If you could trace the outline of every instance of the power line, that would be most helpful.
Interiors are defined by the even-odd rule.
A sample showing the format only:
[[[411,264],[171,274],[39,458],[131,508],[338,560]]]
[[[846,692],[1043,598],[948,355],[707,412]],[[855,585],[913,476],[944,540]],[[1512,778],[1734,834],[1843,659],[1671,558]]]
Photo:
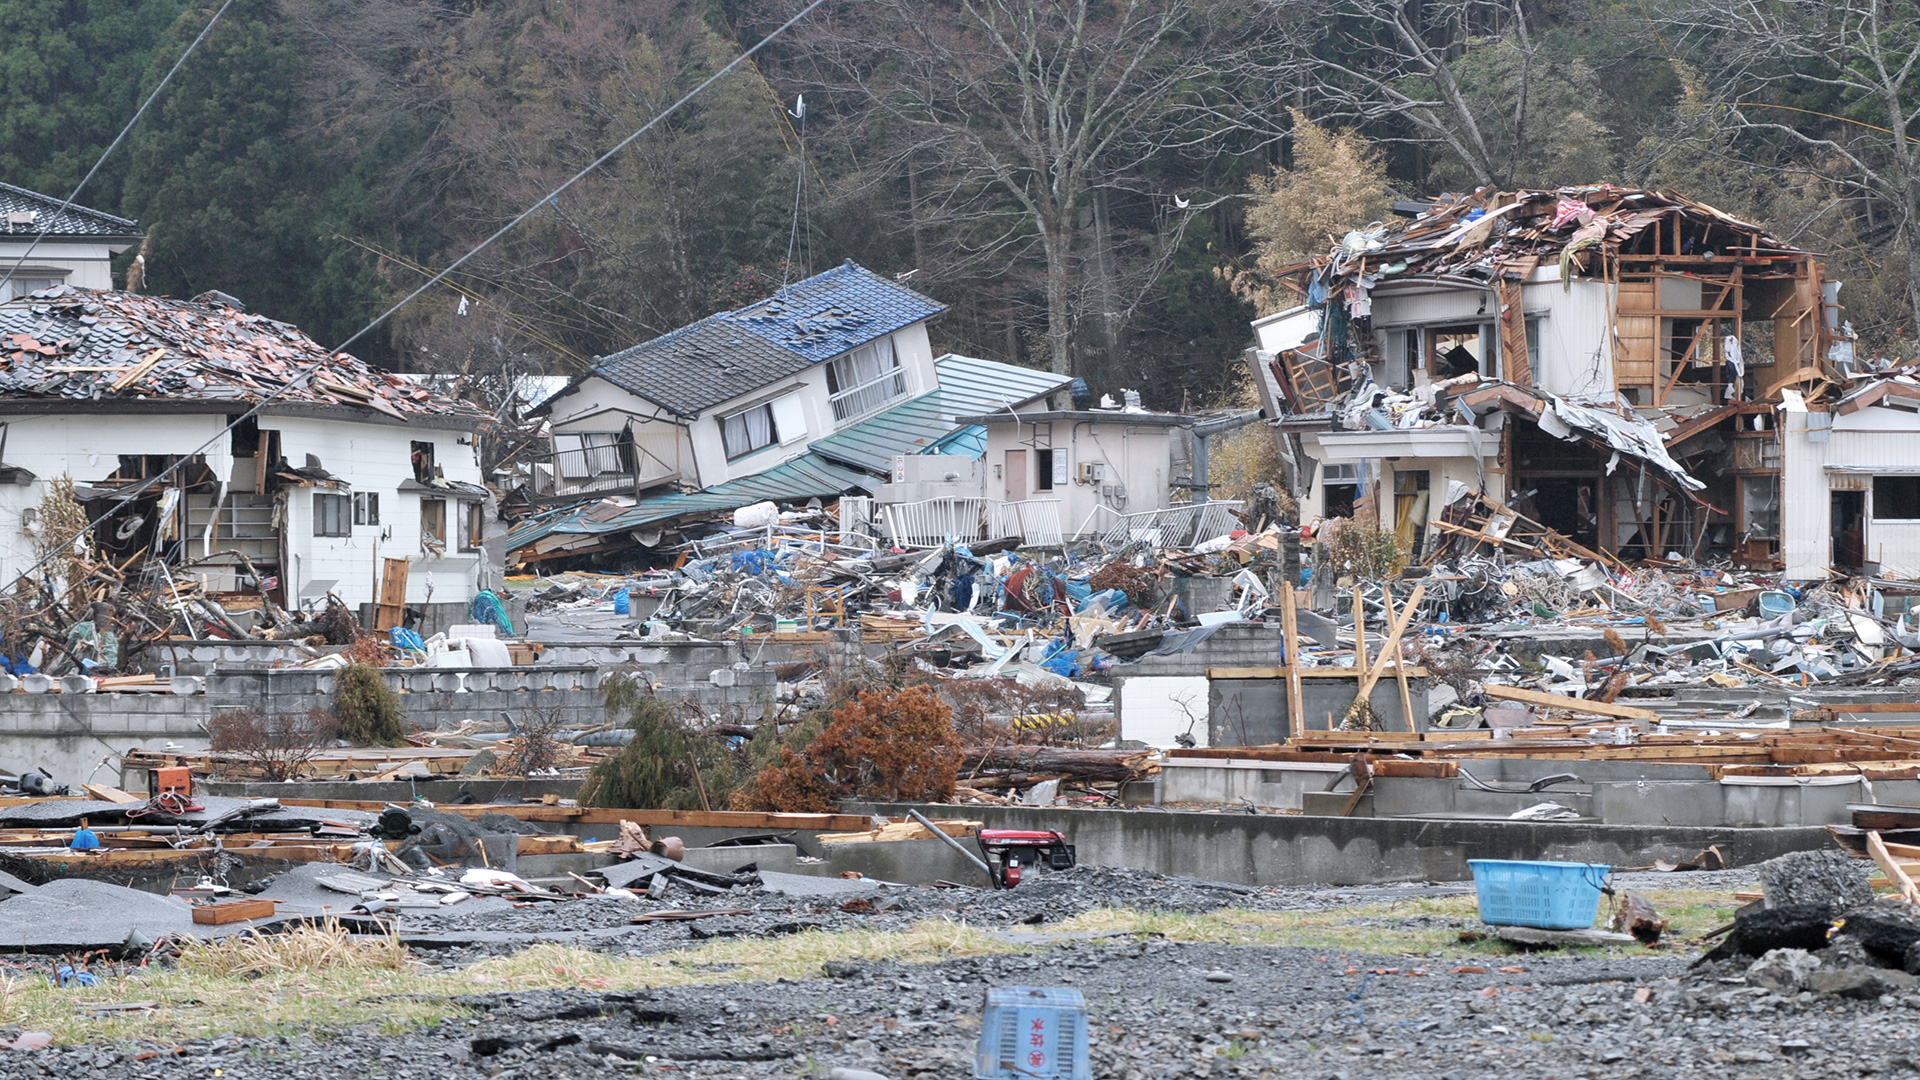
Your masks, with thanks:
[[[381,324],[499,238],[558,197],[785,32],[827,0],[815,0],[625,138],[438,273],[332,350],[336,354]],[[306,382],[296,376],[265,396],[196,449],[124,493],[99,518],[48,550],[47,554],[13,578],[14,586],[69,548],[74,541],[131,504],[134,498],[150,489],[192,459],[208,449],[274,401]]]
[[[71,207],[77,197],[161,93],[184,63],[207,36],[235,0],[225,0],[199,34],[182,54],[66,199],[50,218],[48,228],[35,237],[25,251],[0,280],[0,286],[4,286],[11,281],[37,247],[52,231],[52,221]]]

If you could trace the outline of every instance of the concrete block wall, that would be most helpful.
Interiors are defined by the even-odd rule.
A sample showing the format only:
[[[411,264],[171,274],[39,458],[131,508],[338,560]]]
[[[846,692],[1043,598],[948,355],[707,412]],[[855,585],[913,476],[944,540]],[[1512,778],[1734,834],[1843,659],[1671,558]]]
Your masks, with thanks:
[[[1136,868],[1242,884],[1302,887],[1417,881],[1465,881],[1471,879],[1468,858],[1489,858],[1592,862],[1624,867],[1649,865],[1656,859],[1685,860],[1709,845],[1718,845],[1733,867],[1748,866],[1790,851],[1825,849],[1833,842],[1823,827],[1747,828],[1500,821],[1355,818],[1277,814],[1234,814],[1091,809],[916,805],[929,816],[978,818],[988,827],[1063,831],[1085,865]],[[850,812],[881,813],[896,820],[905,819],[905,805],[860,804],[843,807]]]
[[[1144,656],[1133,662],[1114,666],[1114,676],[1203,676],[1209,667],[1240,667],[1275,666],[1283,663],[1282,633],[1280,625],[1276,622],[1229,624],[1216,631],[1195,648],[1185,653],[1167,656]]]

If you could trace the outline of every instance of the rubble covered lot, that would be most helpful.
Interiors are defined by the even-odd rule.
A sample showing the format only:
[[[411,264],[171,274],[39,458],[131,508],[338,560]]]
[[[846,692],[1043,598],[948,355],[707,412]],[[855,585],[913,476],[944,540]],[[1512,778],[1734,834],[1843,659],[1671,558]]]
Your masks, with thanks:
[[[442,387],[380,374],[215,295],[184,302],[55,286],[0,305],[11,333],[0,392],[24,432],[102,412],[183,431],[67,476],[1,442],[33,519],[86,537],[0,555],[31,574],[0,611],[0,753],[25,761],[0,808],[0,942],[15,968],[0,1022],[23,1070],[151,1075],[424,1074],[965,1075],[989,987],[1075,986],[1087,994],[1094,1075],[1602,1075],[1730,1066],[1759,1075],[1834,1075],[1914,1068],[1905,1010],[1920,1005],[1920,645],[1899,440],[1920,394],[1904,366],[1860,355],[1818,257],[1684,197],[1595,186],[1414,204],[1292,271],[1300,305],[1254,324],[1253,404],[1195,414],[1159,412],[1049,375],[935,351],[940,304],[851,263],[600,360],[546,401],[486,418]],[[1516,927],[1473,884],[1478,859],[1587,865],[1595,910]],[[256,425],[225,431],[228,412],[259,403]]]

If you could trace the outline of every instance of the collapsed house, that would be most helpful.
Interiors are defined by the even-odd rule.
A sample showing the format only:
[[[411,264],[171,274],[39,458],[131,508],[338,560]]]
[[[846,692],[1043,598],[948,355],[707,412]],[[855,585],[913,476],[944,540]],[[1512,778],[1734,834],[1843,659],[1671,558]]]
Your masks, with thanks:
[[[954,355],[934,356],[927,330],[944,305],[850,262],[785,288],[766,301],[724,312],[601,359],[538,409],[550,421],[551,446],[521,465],[530,488],[526,501],[536,510],[506,538],[512,560],[524,564],[609,556],[659,544],[759,502],[791,505],[875,492],[895,476],[906,479],[908,459],[926,453],[961,458],[967,471],[984,451],[984,430],[960,417],[1030,404],[1063,390],[1070,380],[1046,372]]]
[[[288,611],[322,605],[331,594],[350,606],[464,609],[493,572],[482,549],[489,516],[474,439],[487,414],[416,380],[381,372],[345,353],[330,353],[294,326],[244,312],[233,298],[212,292],[187,301],[61,285],[0,303],[0,520],[0,569],[11,582],[41,559],[54,525],[39,518],[53,480],[67,476],[92,521],[114,512],[90,533],[97,554],[125,577],[152,575],[174,590],[199,585],[234,611],[271,604]]]
[[[1852,338],[1819,258],[1713,208],[1672,194],[1600,185],[1543,191],[1484,192],[1445,203],[1401,205],[1412,218],[1353,232],[1328,254],[1291,269],[1286,279],[1303,303],[1254,323],[1260,343],[1247,357],[1290,470],[1302,517],[1377,519],[1420,554],[1447,525],[1441,511],[1471,489],[1550,531],[1613,559],[1724,558],[1758,569],[1784,564],[1795,577],[1819,577],[1835,560],[1828,547],[1840,524],[1787,523],[1781,512],[1786,453],[1809,439],[1781,434],[1782,411],[1849,387]],[[1853,474],[1891,457],[1825,461],[1813,470],[1838,479],[1835,494],[1871,486]],[[1812,482],[1790,494],[1814,498]]]

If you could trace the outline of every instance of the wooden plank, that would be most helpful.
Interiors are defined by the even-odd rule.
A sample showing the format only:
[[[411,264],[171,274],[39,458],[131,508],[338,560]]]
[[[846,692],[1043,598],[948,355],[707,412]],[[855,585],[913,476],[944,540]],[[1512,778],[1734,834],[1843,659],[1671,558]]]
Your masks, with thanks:
[[[1393,656],[1397,656],[1401,638],[1416,613],[1425,591],[1425,586],[1423,582],[1416,586],[1398,619],[1393,622],[1380,654],[1375,663],[1358,685],[1354,702],[1349,708],[1347,718],[1354,717],[1369,699],[1372,690],[1383,673],[1388,662]]]
[[[383,631],[404,625],[409,561],[405,559],[385,558],[379,598],[376,604],[374,630]]]
[[[1297,732],[1305,729],[1304,698],[1300,677],[1301,669],[1298,659],[1299,644],[1296,599],[1293,582],[1288,581],[1281,584],[1285,672],[1289,728]]]
[[[1609,703],[1599,702],[1488,683],[1484,688],[1486,696],[1499,700],[1509,700],[1545,708],[1554,708],[1622,719],[1655,721],[1659,718],[1657,713],[1651,710]]]
[[[82,785],[83,790],[94,799],[122,804],[145,802],[145,800],[110,785],[89,783]]]
[[[244,899],[226,901],[195,907],[192,913],[193,923],[203,925],[217,925],[270,917],[275,914],[276,902],[269,899]]]
[[[1422,730],[1424,718],[1415,718],[1411,704],[1409,687],[1401,657],[1395,656],[1393,669],[1398,689],[1398,693],[1408,731],[1412,732]],[[1390,622],[1396,617],[1390,587],[1383,589],[1386,616]]]
[[[1288,677],[1288,669],[1283,666],[1268,666],[1238,667],[1225,666],[1208,668],[1205,673],[1208,679],[1231,680],[1281,679]],[[1298,674],[1301,679],[1359,679],[1363,673],[1360,669],[1349,667],[1312,667],[1299,669]],[[1429,678],[1430,671],[1421,665],[1409,665],[1404,668],[1407,678]]]
[[[1897,887],[1902,898],[1910,903],[1920,902],[1920,889],[1897,861],[1892,856],[1878,831],[1868,831],[1866,841],[1869,855],[1885,874],[1889,881]]]
[[[436,810],[472,817],[495,813],[528,821],[616,825],[623,820],[649,827],[668,826],[751,829],[772,831],[841,832],[865,831],[873,826],[870,816],[839,813],[770,813],[735,811],[678,811],[505,804],[439,804]],[[281,805],[329,809],[349,809],[379,812],[388,804],[380,800],[318,800],[282,798]]]

